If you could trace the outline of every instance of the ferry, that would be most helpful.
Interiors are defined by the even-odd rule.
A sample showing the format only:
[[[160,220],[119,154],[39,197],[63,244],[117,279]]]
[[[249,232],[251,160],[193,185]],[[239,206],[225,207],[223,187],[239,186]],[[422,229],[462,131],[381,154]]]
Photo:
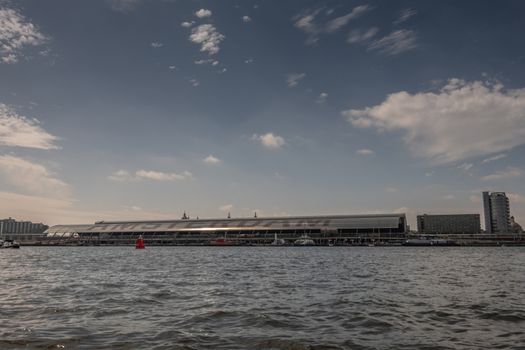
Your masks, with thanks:
[[[20,248],[20,244],[13,240],[7,239],[4,241],[0,240],[0,248],[5,249],[11,248],[12,249],[18,249]]]
[[[294,240],[294,245],[299,246],[314,246],[316,245],[314,241],[310,237],[305,234],[301,236],[301,238],[295,241]]]

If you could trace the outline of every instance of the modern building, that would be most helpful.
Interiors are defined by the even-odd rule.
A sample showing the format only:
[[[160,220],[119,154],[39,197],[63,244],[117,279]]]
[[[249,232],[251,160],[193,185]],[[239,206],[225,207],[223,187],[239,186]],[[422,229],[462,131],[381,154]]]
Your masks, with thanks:
[[[17,221],[13,218],[9,218],[0,220],[0,238],[5,239],[13,239],[19,241],[33,241],[41,238],[43,234],[48,228],[48,226],[41,223],[35,223],[28,221]]]
[[[422,234],[475,234],[480,233],[480,214],[463,214],[441,215],[429,215],[425,214],[417,216],[417,224],[418,232]]]
[[[151,244],[207,244],[218,239],[226,239],[235,244],[269,244],[277,237],[288,242],[292,242],[303,235],[307,235],[319,244],[335,241],[350,243],[386,239],[403,239],[407,231],[406,214],[375,214],[373,215],[347,215],[249,218],[203,219],[188,219],[161,221],[118,221],[112,222],[102,221],[87,225],[59,225],[50,227],[46,232],[46,239],[53,241],[76,241],[80,244],[131,244],[139,235],[143,235],[144,239]]]
[[[483,199],[485,222],[485,229],[486,233],[505,233],[510,232],[511,225],[509,199],[504,192],[482,192]]]

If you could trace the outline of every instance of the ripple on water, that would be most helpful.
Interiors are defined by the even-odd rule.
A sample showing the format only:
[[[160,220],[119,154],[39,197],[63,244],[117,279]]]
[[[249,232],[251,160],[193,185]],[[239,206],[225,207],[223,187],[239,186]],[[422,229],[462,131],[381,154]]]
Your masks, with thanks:
[[[66,248],[24,247],[17,252],[0,254],[0,279],[3,283],[0,293],[0,349],[102,348],[119,349],[404,349],[518,349],[525,337],[525,291],[523,287],[525,264],[515,264],[525,260],[525,249],[472,248],[414,249],[377,247],[373,249],[355,247],[327,249],[313,247],[308,249],[285,248],[271,249],[220,247],[151,248],[139,253],[127,247],[100,247]],[[493,266],[513,266],[503,273]]]

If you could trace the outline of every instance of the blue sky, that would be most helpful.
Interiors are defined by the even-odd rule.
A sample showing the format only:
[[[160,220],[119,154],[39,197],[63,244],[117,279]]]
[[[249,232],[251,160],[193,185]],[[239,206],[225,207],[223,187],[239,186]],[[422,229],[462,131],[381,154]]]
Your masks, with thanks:
[[[0,215],[50,223],[83,223],[97,220],[177,218],[185,211],[193,217],[251,216],[255,210],[261,216],[406,212],[413,226],[418,213],[481,213],[481,190],[507,191],[510,195],[512,214],[525,223],[525,186],[523,182],[525,153],[525,5],[522,1],[219,1],[118,0],[84,1],[0,1]]]

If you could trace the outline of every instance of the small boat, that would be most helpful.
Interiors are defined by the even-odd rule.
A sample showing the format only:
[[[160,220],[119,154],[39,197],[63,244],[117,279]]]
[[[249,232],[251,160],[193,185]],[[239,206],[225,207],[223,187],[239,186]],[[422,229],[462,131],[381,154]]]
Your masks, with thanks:
[[[299,240],[294,241],[294,245],[301,246],[314,246],[316,245],[314,241],[310,237],[305,234],[303,234]]]
[[[13,240],[7,239],[4,241],[0,241],[0,248],[5,249],[11,248],[12,249],[18,249],[20,248],[20,244]]]
[[[277,236],[277,234],[274,235],[274,241],[270,244],[273,245],[284,245],[286,244],[285,240],[281,239],[280,240]]]
[[[136,242],[135,247],[137,249],[145,249],[145,247],[144,240],[142,235],[141,235],[137,238]]]

